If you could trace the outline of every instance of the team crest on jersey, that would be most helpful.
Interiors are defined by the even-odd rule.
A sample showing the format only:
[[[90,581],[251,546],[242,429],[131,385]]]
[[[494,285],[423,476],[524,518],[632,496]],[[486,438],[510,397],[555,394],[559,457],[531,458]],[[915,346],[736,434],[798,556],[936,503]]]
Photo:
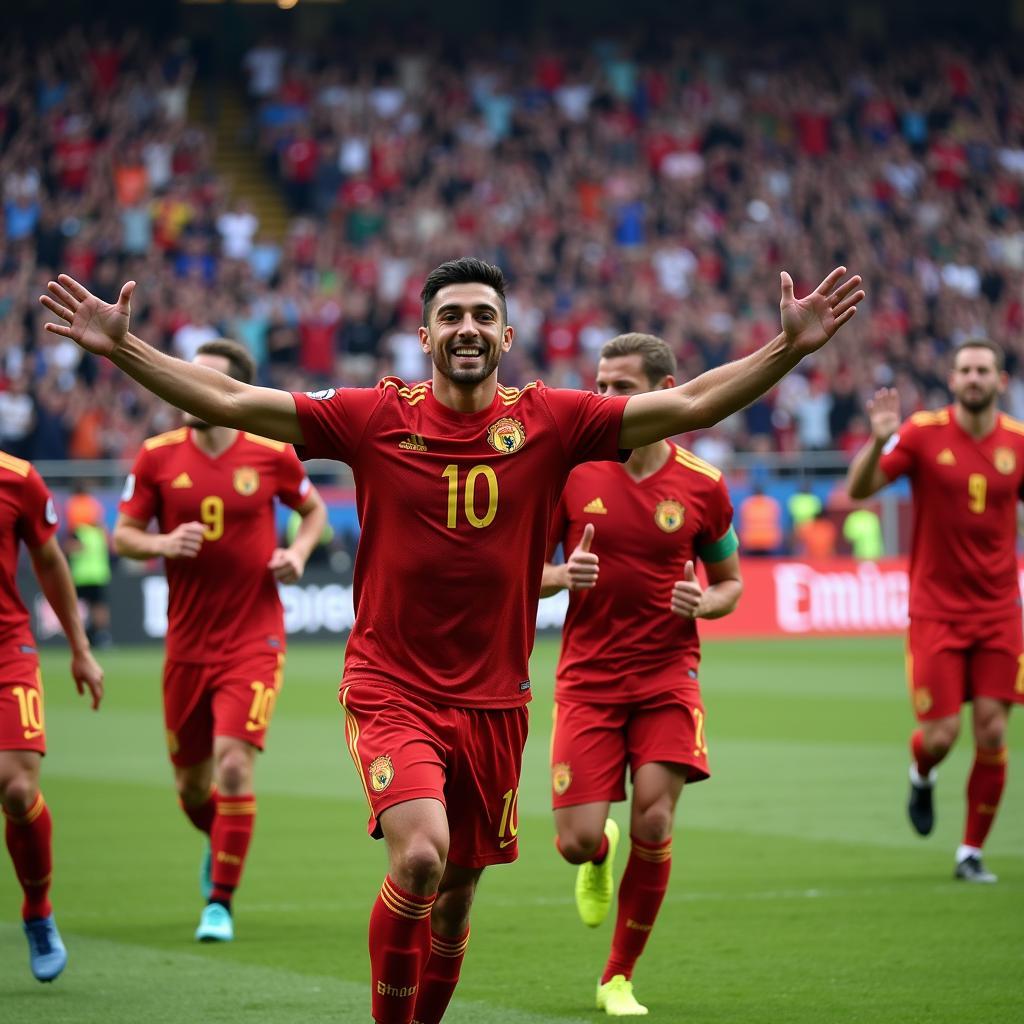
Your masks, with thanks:
[[[559,796],[563,795],[568,789],[572,781],[572,774],[570,764],[566,762],[562,762],[552,765],[552,787],[555,794]]]
[[[520,420],[510,417],[503,417],[491,425],[488,430],[487,440],[493,449],[502,454],[511,454],[517,451],[525,444],[526,434],[524,426]]]
[[[244,496],[249,496],[255,493],[259,487],[259,474],[253,467],[240,467],[234,471],[233,478],[233,484],[235,491]]]
[[[683,525],[685,514],[684,506],[680,502],[673,500],[666,500],[658,503],[655,509],[654,516],[655,521],[659,528],[667,533],[675,532]]]
[[[933,699],[930,691],[926,688],[915,688],[913,692],[913,703],[916,712],[921,715],[927,714],[932,709],[933,703]]]
[[[374,759],[369,766],[368,772],[372,789],[377,793],[382,792],[389,786],[394,776],[394,768],[391,758],[387,755],[382,755]]]
[[[993,459],[996,470],[1005,475],[1010,475],[1016,470],[1016,456],[1012,449],[1004,447],[999,447],[994,450]]]

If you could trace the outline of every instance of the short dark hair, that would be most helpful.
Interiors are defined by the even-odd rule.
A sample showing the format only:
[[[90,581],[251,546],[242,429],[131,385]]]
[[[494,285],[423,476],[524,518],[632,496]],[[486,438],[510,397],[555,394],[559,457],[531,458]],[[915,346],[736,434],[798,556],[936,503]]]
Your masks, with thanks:
[[[958,354],[963,350],[973,348],[977,348],[986,349],[992,352],[995,358],[996,367],[999,372],[1003,371],[1005,367],[1005,356],[1001,347],[993,341],[983,337],[973,337],[960,342],[955,348],[953,354],[954,364]]]
[[[641,357],[643,371],[652,387],[668,376],[675,376],[677,369],[676,357],[667,343],[653,335],[636,332],[631,332],[614,337],[603,345],[600,352],[600,358],[609,359],[637,355]]]
[[[500,268],[475,257],[463,257],[441,264],[428,274],[421,292],[423,326],[427,325],[429,321],[431,303],[441,289],[451,284],[479,283],[489,286],[496,292],[499,298],[503,323],[507,323],[507,306],[505,296],[505,277]]]
[[[220,338],[202,343],[196,350],[196,354],[220,356],[228,360],[229,366],[228,375],[235,379],[247,384],[251,384],[256,374],[256,363],[248,349],[242,344],[236,341],[224,338]]]

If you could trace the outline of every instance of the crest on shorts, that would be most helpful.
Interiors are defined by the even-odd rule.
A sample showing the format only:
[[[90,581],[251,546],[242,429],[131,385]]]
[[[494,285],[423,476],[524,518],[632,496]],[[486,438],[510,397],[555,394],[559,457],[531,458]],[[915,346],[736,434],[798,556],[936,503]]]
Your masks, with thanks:
[[[487,440],[493,449],[502,454],[511,454],[517,451],[525,444],[526,436],[525,428],[522,422],[512,417],[504,417],[491,424],[488,429]]]
[[[680,502],[673,500],[666,500],[658,503],[654,512],[654,519],[659,528],[667,533],[675,532],[683,525],[685,514],[684,506]]]
[[[563,795],[568,789],[572,781],[572,771],[569,763],[565,762],[560,762],[552,765],[552,787],[555,794],[559,796]]]
[[[919,714],[923,715],[928,713],[933,708],[933,699],[930,691],[926,688],[915,688],[913,692],[913,702],[915,711]]]
[[[384,791],[391,782],[394,776],[394,768],[391,758],[385,754],[374,759],[370,765],[368,771],[371,787],[377,793]]]
[[[1016,470],[1016,456],[1012,449],[1005,447],[997,447],[994,452],[993,456],[993,460],[996,470],[1005,475],[1010,475]]]
[[[177,754],[179,750],[179,744],[176,732],[168,729],[166,732],[166,738],[168,750],[170,755],[173,756]]]
[[[242,467],[235,470],[233,476],[233,485],[235,490],[240,494],[244,496],[249,496],[255,493],[259,487],[259,474],[253,467]]]

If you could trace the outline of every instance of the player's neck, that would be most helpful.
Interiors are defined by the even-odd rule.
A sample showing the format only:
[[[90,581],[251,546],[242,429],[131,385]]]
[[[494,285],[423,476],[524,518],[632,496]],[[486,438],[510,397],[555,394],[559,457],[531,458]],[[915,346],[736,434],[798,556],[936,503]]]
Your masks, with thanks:
[[[671,454],[671,445],[663,440],[656,443],[633,450],[625,465],[626,470],[632,478],[638,481],[642,480],[652,475],[662,468]]]
[[[196,447],[205,453],[213,457],[219,456],[232,445],[238,434],[237,429],[224,427],[210,427],[204,430],[190,429],[191,437]]]
[[[432,390],[434,398],[442,405],[456,412],[465,413],[474,413],[483,411],[489,408],[493,402],[497,389],[497,376],[496,372],[477,384],[463,384],[455,382],[439,372],[435,367],[432,378]]]
[[[954,404],[954,415],[957,422],[962,429],[974,439],[979,440],[985,437],[995,429],[999,410],[995,403],[978,412],[969,410],[959,403]]]

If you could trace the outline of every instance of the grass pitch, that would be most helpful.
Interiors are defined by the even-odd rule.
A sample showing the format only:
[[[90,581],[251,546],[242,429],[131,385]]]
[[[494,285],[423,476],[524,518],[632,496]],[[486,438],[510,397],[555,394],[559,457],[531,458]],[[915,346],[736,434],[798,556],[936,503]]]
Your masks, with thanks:
[[[825,1022],[963,1024],[1024,1019],[1024,800],[1015,763],[986,857],[1000,884],[975,888],[951,881],[952,855],[960,836],[970,743],[964,738],[940,774],[937,832],[925,842],[912,834],[903,816],[910,717],[903,681],[900,639],[709,644],[702,671],[713,779],[684,793],[680,806],[672,880],[661,918],[634,978],[638,995],[661,1024],[821,1024]],[[50,754],[44,764],[44,791],[55,818],[56,870],[53,898],[71,962],[52,987],[32,980],[18,921],[19,894],[7,861],[0,868],[0,1019],[16,1024],[168,1024],[174,1022],[270,1024],[368,1021],[366,920],[385,869],[384,851],[365,836],[366,807],[345,746],[336,692],[341,648],[294,646],[289,654],[285,686],[257,777],[260,816],[244,882],[236,901],[236,941],[228,946],[199,946],[191,940],[200,909],[196,878],[201,843],[175,805],[159,709],[160,651],[153,649],[106,652],[108,697],[97,715],[75,696],[62,651],[44,657]],[[543,641],[535,653],[531,734],[520,797],[520,862],[484,873],[462,982],[446,1021],[462,1024],[579,1024],[603,1019],[592,1008],[593,989],[610,941],[612,921],[591,932],[578,924],[572,900],[573,871],[554,852],[548,801],[547,753],[555,643]],[[1024,748],[1024,722],[1019,711],[1009,735],[1012,757]]]

